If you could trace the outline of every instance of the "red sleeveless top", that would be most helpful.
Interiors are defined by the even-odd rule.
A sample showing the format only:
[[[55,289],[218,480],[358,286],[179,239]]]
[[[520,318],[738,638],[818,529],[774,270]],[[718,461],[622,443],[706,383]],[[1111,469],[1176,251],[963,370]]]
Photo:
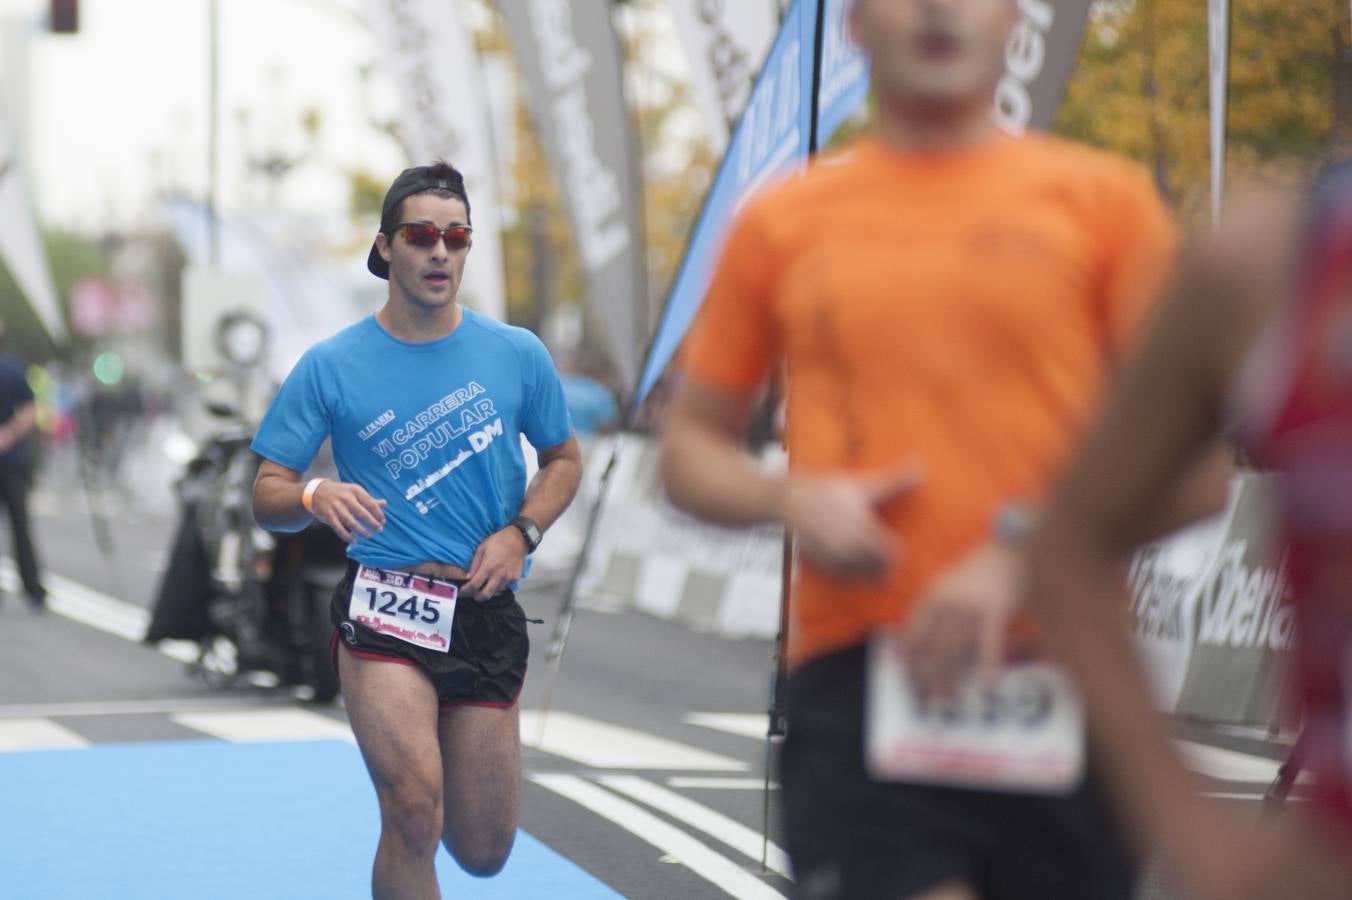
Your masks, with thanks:
[[[1341,168],[1324,179],[1314,195],[1298,289],[1264,338],[1263,368],[1247,373],[1263,382],[1264,408],[1258,421],[1249,420],[1252,447],[1262,465],[1281,472],[1279,533],[1285,544],[1295,608],[1296,644],[1291,660],[1295,694],[1303,704],[1303,738],[1307,748],[1306,767],[1315,777],[1316,803],[1352,824],[1352,717],[1348,716],[1352,692],[1352,168]]]

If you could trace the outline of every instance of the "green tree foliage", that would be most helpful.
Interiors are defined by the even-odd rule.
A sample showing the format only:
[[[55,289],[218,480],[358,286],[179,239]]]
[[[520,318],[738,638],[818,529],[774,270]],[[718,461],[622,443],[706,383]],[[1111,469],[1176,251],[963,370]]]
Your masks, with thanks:
[[[72,286],[81,279],[100,276],[106,273],[106,255],[97,241],[85,235],[60,229],[51,229],[42,236],[45,250],[63,315],[69,326],[69,299]],[[0,260],[0,317],[5,323],[4,349],[31,362],[49,360],[57,349],[7,267]]]

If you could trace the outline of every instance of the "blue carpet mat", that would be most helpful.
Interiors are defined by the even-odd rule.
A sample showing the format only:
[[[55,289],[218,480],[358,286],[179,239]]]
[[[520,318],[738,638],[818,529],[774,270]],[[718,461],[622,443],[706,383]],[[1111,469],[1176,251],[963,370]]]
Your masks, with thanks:
[[[379,831],[378,808],[357,748],[338,741],[249,744],[189,741],[164,743],[103,745],[82,749],[0,754],[0,896],[12,900],[228,900],[337,900],[369,897],[370,868]],[[490,880],[475,879],[462,873],[442,848],[436,869],[446,898],[616,898],[615,891],[527,834],[519,831],[511,859],[502,873]]]

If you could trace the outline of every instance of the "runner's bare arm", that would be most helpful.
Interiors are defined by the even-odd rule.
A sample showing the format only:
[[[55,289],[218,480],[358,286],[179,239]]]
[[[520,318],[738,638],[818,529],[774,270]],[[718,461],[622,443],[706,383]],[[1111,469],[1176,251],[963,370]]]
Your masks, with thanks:
[[[579,445],[574,436],[564,442],[553,447],[537,451],[538,470],[528,486],[521,509],[520,514],[534,520],[542,531],[546,531],[566,509],[575,497],[582,476],[582,457]]]
[[[794,533],[801,556],[818,566],[841,577],[876,577],[895,561],[900,548],[878,511],[880,505],[908,494],[921,480],[918,466],[908,465],[865,475],[820,476],[767,474],[742,447],[742,439],[753,407],[754,397],[708,386],[688,378],[679,386],[665,425],[662,469],[666,490],[675,504],[691,513],[722,524],[743,525],[774,521],[783,523]]]
[[[1086,700],[1093,746],[1107,764],[1110,788],[1139,840],[1163,852],[1165,861],[1203,897],[1260,896],[1262,878],[1275,878],[1276,869],[1299,881],[1338,877],[1302,854],[1305,874],[1294,875],[1238,823],[1223,816],[1198,795],[1198,785],[1176,757],[1132,647],[1124,616],[1122,568],[1141,536],[1141,522],[1160,515],[1157,500],[1201,462],[1220,432],[1229,384],[1272,307],[1279,302],[1289,269],[1289,252],[1275,236],[1295,234],[1293,204],[1268,201],[1262,215],[1240,215],[1237,223],[1185,253],[1159,314],[1056,491],[1032,545],[1024,599],[1039,615],[1048,646],[1073,674]]]
[[[312,495],[313,515],[305,509],[302,499],[305,487],[301,473],[265,459],[260,465],[253,489],[253,510],[255,518],[263,528],[278,531],[300,531],[315,517],[330,526],[340,538],[349,543],[355,540],[357,535],[366,536],[383,528],[385,500],[374,499],[359,485],[326,479]]]
[[[662,443],[662,474],[667,493],[676,505],[696,515],[726,525],[748,525],[779,520],[781,516],[785,477],[763,473],[755,459],[741,448],[755,402],[752,395],[707,386],[687,377],[678,386],[665,422]]]
[[[519,514],[534,520],[542,532],[549,528],[573,500],[580,482],[582,470],[582,457],[576,438],[571,437],[563,443],[537,452],[539,467],[528,488]],[[528,549],[523,533],[511,524],[490,535],[476,548],[462,590],[466,597],[486,599],[522,576]]]

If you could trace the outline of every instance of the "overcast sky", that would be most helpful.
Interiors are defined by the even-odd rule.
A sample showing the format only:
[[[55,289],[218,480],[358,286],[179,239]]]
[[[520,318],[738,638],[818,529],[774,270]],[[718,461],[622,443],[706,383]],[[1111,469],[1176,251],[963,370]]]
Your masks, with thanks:
[[[169,187],[202,199],[207,185],[208,0],[80,0],[80,33],[54,36],[45,30],[48,0],[0,0],[0,74],[14,124],[21,130],[39,214],[49,223],[93,232],[158,223],[156,197]],[[348,195],[344,170],[361,169],[389,178],[406,164],[402,149],[371,122],[396,111],[395,86],[379,76],[363,80],[360,70],[380,60],[376,40],[360,20],[361,0],[219,0],[221,48],[221,194],[224,208],[265,206],[272,201],[325,222],[346,221]],[[317,153],[285,180],[279,195],[250,162],[266,154],[297,155],[308,149],[298,122],[307,109],[320,110],[323,124]],[[685,62],[673,33],[660,56],[663,70],[683,69]],[[469,15],[483,14],[477,0],[468,0]]]
[[[208,0],[82,0],[79,35],[51,35],[43,29],[48,0],[0,0],[5,26],[0,51],[12,117],[22,133],[37,206],[47,222],[94,231],[153,222],[156,192],[169,186],[203,197],[207,180]],[[221,0],[221,181],[225,205],[266,203],[272,198],[267,181],[248,165],[263,154],[297,155],[307,148],[298,122],[306,109],[320,110],[323,123],[318,155],[287,180],[279,202],[325,216],[345,216],[347,200],[342,169],[365,168],[379,174],[394,174],[405,164],[400,147],[370,124],[371,110],[390,103],[363,86],[358,69],[377,60],[375,40],[350,11],[361,6],[352,0]]]

